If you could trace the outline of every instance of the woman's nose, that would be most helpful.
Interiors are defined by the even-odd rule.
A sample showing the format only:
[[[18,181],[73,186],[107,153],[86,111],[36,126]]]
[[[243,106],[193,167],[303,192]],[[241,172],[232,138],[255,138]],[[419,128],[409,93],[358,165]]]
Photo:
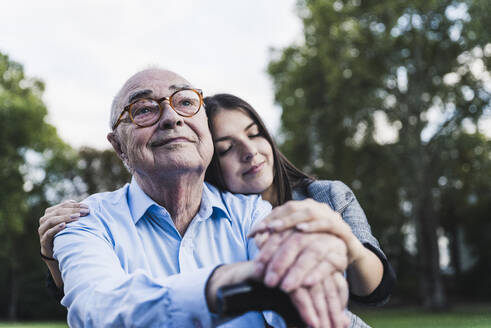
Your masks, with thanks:
[[[244,162],[248,162],[252,160],[257,153],[257,150],[252,143],[247,141],[248,142],[244,142],[242,148],[242,159]]]

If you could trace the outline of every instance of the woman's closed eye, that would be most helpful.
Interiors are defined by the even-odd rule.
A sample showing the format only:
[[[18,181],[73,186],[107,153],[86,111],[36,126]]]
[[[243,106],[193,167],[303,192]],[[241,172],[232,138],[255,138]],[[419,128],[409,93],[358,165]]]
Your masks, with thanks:
[[[249,138],[253,138],[260,137],[263,135],[259,132],[256,133],[248,135]]]
[[[231,142],[229,145],[225,145],[219,146],[221,147],[216,146],[216,150],[219,157],[220,155],[220,157],[225,155],[232,149],[233,145]]]

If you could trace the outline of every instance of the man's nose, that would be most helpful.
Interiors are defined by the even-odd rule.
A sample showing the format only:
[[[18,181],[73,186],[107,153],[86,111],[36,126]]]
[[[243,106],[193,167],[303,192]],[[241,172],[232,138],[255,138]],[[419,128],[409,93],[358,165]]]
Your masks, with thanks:
[[[160,128],[165,129],[171,129],[176,127],[174,126],[181,126],[183,123],[183,117],[178,114],[177,113],[170,105],[168,101],[166,101],[168,100],[164,101],[160,104],[162,108],[162,114],[160,119],[158,123]]]

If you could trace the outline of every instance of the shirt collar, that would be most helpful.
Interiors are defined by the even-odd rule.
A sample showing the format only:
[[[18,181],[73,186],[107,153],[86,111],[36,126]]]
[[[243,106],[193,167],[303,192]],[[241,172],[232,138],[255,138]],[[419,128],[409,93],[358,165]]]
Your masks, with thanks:
[[[201,203],[197,216],[202,220],[212,217],[216,210],[223,212],[224,216],[231,222],[232,221],[228,214],[219,190],[215,187],[205,182],[204,185]],[[149,208],[154,205],[158,207],[161,207],[144,192],[133,177],[129,186],[128,195],[128,203],[133,222],[136,224]]]
[[[159,206],[156,202],[151,199],[141,188],[136,181],[137,180],[133,177],[130,184],[128,194],[128,203],[131,215],[134,223],[136,224],[139,220],[146,212],[152,205]]]
[[[204,185],[202,199],[198,216],[203,220],[213,216],[213,214],[217,214],[218,212],[222,212],[227,219],[232,222],[225,205],[222,197],[222,193],[214,186],[205,182]]]

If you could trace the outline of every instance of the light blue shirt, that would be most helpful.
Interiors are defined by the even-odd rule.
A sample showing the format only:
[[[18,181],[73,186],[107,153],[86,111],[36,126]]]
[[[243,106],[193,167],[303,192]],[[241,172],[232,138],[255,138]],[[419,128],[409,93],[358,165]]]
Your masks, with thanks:
[[[252,226],[271,212],[271,205],[257,196],[247,196],[221,192],[205,182],[200,208],[183,236],[179,234],[168,212],[145,194],[134,180],[117,191],[92,195],[83,202],[90,206],[90,214],[70,224],[55,237],[54,244],[54,257],[58,260],[64,283],[65,296],[61,303],[68,308],[68,324],[73,327],[101,327],[105,326],[148,327],[209,327],[213,325],[213,317],[208,310],[204,291],[207,278],[218,264],[251,260],[258,251],[253,241],[246,237]],[[262,327],[264,322],[262,313],[251,312],[222,325],[226,327]],[[276,326],[283,326],[282,320],[276,315],[265,313],[268,322]]]

